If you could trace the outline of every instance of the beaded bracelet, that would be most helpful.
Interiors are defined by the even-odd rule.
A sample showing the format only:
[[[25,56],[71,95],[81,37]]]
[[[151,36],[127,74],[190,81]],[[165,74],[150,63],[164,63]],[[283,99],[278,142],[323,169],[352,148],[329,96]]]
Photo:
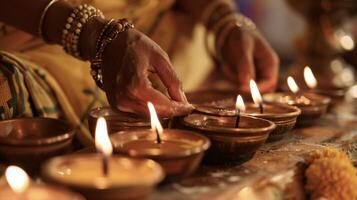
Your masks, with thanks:
[[[92,6],[86,4],[82,4],[73,9],[72,13],[70,15],[67,19],[67,22],[62,32],[62,40],[61,42],[63,47],[66,52],[78,58],[82,58],[80,54],[79,47],[79,38],[82,31],[84,25],[91,19],[95,17],[105,18],[102,12]]]
[[[110,44],[119,34],[120,33],[132,28],[134,28],[134,25],[126,19],[121,19],[117,21],[111,20],[106,24],[101,33],[97,41],[96,52],[94,59],[91,60],[91,70],[90,72],[94,80],[99,88],[103,89],[102,69],[101,68],[102,63],[103,59],[102,60],[103,53],[108,44]]]

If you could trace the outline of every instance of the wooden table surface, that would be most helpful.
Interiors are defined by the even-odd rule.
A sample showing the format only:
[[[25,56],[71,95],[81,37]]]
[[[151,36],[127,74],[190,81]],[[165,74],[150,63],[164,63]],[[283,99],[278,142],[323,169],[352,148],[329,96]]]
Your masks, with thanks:
[[[258,150],[256,154],[250,161],[238,166],[210,166],[202,165],[194,175],[178,182],[162,185],[150,196],[146,199],[153,200],[201,200],[254,199],[254,195],[258,196],[262,195],[265,200],[286,198],[295,199],[304,199],[302,188],[302,182],[298,165],[303,161],[304,155],[314,149],[321,148],[325,146],[331,146],[339,148],[349,153],[356,165],[357,157],[357,102],[352,102],[348,103],[344,102],[334,108],[313,126],[300,128],[296,128],[288,133],[282,140],[275,142],[266,144]]]

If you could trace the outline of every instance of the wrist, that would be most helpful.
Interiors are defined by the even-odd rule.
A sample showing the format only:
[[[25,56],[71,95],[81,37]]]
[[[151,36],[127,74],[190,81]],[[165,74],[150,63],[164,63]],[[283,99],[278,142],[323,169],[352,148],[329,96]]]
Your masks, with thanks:
[[[81,36],[79,39],[79,49],[84,60],[90,60],[94,58],[96,53],[97,43],[98,40],[102,31],[108,22],[108,20],[103,19],[99,17],[94,17],[85,24],[82,31]]]
[[[225,4],[223,4],[216,8],[216,9],[210,16],[206,22],[205,21],[205,26],[208,31],[212,31],[219,21],[223,20],[221,19],[229,15],[232,15],[237,12],[231,5]]]
[[[216,24],[217,20],[218,21],[225,16],[237,12],[236,6],[232,0],[212,0],[204,7],[200,15],[200,21],[204,24],[208,31],[209,30]]]

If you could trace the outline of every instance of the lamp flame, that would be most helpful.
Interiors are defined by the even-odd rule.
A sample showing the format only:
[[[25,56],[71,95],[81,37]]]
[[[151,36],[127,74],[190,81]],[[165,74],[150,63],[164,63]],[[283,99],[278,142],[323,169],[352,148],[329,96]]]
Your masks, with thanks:
[[[293,93],[297,93],[299,90],[299,88],[294,79],[290,76],[287,78],[287,83],[289,88]]]
[[[13,165],[8,167],[7,168],[5,172],[6,179],[9,185],[15,193],[23,193],[28,187],[30,183],[30,180],[27,174],[24,170],[19,167]]]
[[[241,95],[238,95],[236,101],[236,110],[240,110],[238,111],[243,112],[246,110],[243,98],[242,99]]]
[[[100,152],[105,156],[109,156],[112,154],[113,148],[110,140],[108,135],[107,126],[105,119],[103,117],[99,117],[97,121],[95,133],[95,143],[96,149]]]
[[[151,122],[151,127],[153,131],[157,131],[160,134],[162,134],[163,130],[162,126],[159,120],[155,110],[154,105],[150,102],[147,103],[149,109]]]
[[[307,85],[310,89],[312,89],[316,88],[317,84],[317,81],[310,67],[306,66],[304,69],[304,79]]]
[[[250,88],[252,97],[255,104],[261,104],[262,102],[262,97],[259,90],[257,85],[254,80],[250,80]]]

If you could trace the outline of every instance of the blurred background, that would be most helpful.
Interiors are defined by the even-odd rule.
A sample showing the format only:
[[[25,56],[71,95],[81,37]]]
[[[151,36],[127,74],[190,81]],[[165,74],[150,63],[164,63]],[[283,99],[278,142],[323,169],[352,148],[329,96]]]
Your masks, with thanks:
[[[302,35],[304,31],[305,27],[305,23],[303,17],[296,12],[288,5],[286,1],[282,0],[236,0],[238,6],[241,12],[252,19],[256,24],[259,28],[262,33],[265,37],[270,43],[280,56],[284,65],[292,62],[297,57],[297,53],[294,47],[294,41],[297,37]]]
[[[357,48],[355,48],[357,39],[357,0],[244,0],[235,0],[241,12],[252,19],[257,25],[261,32],[280,56],[283,77],[290,75],[301,78],[304,65],[309,65],[316,74],[319,83],[319,87],[330,88],[350,88],[356,81],[357,57]],[[282,84],[286,81],[281,80]]]

